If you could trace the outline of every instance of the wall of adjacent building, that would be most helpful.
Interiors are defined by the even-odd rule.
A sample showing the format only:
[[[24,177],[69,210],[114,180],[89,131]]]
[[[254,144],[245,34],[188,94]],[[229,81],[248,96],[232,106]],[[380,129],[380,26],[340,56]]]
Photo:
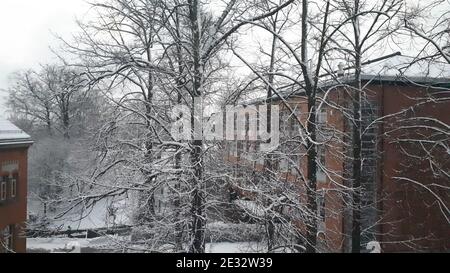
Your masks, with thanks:
[[[396,118],[388,118],[375,125],[376,143],[373,147],[378,154],[366,168],[374,168],[370,178],[373,192],[365,196],[373,198],[374,202],[369,210],[363,212],[370,215],[369,219],[365,219],[365,226],[373,225],[365,235],[365,241],[373,239],[381,243],[383,252],[415,251],[419,250],[436,251],[448,251],[450,247],[450,225],[438,203],[435,196],[424,188],[396,180],[394,177],[401,175],[415,180],[422,181],[427,185],[436,184],[450,186],[448,179],[434,177],[426,157],[422,160],[408,158],[403,150],[394,142],[396,135],[384,134],[392,129],[400,126]],[[343,154],[351,155],[351,150],[343,144],[349,143],[349,139],[345,140],[343,136],[338,136],[327,143],[326,156],[326,165],[330,172],[329,177],[318,181],[318,191],[325,190],[325,204],[326,208],[325,231],[319,235],[319,241],[327,251],[338,252],[350,252],[352,215],[351,209],[348,205],[351,200],[344,195],[350,191],[344,189],[351,186],[348,167],[349,161],[345,162]],[[407,109],[418,102],[418,98],[422,98],[430,94],[426,88],[389,82],[373,82],[366,87],[367,98],[376,110],[372,118],[390,115]],[[448,125],[450,124],[450,99],[443,103],[428,103],[416,108],[413,115],[435,118]],[[338,131],[349,133],[351,129],[351,124],[338,109],[327,108],[327,124]],[[341,88],[337,88],[328,94],[328,100],[340,106],[349,108],[351,100],[347,92]],[[305,189],[303,183],[299,178],[287,173],[280,175],[280,182],[291,182],[300,183],[299,199],[306,203]],[[306,113],[306,102],[301,99],[288,99],[290,105],[299,107],[302,113]],[[245,160],[227,153],[225,157],[229,162],[237,166],[244,165]],[[448,189],[435,189],[446,205],[450,207]],[[441,162],[447,161],[445,168],[450,171],[450,156],[447,151],[441,151],[442,155],[438,157]],[[306,177],[307,173],[306,155],[299,159],[298,166]],[[263,166],[255,163],[255,169],[261,171]],[[299,114],[300,119],[304,122],[307,115]],[[298,222],[300,229],[305,230],[303,223]],[[427,133],[421,130],[420,137]],[[281,111],[286,109],[280,104]],[[408,149],[417,150],[416,146]]]
[[[26,252],[26,239],[24,233],[25,223],[27,219],[27,171],[28,167],[27,156],[27,148],[20,148],[10,149],[0,148],[0,163],[8,161],[18,161],[19,163],[18,179],[17,184],[17,198],[14,200],[0,205],[0,230],[2,230],[9,225],[14,225],[15,228],[14,233],[14,252]]]
[[[400,138],[423,138],[430,136],[431,132],[425,129],[413,130],[398,130],[404,123],[405,118],[425,117],[438,120],[446,124],[447,128],[443,125],[443,130],[447,130],[450,123],[450,96],[447,92],[439,97],[447,96],[445,101],[441,103],[432,102],[426,103],[407,112],[403,115],[386,120],[384,130],[387,134],[383,141],[384,152],[383,157],[383,170],[381,180],[382,191],[380,198],[382,202],[382,224],[380,228],[380,240],[384,251],[446,251],[450,251],[450,224],[444,215],[449,213],[439,206],[438,197],[449,207],[450,203],[450,197],[448,191],[450,184],[448,177],[433,175],[427,153],[422,153],[420,145],[400,145],[396,140]],[[436,95],[437,90],[428,90],[424,88],[409,86],[392,86],[383,89],[383,106],[384,115],[393,114],[417,104],[420,98],[426,98],[432,94]],[[432,157],[448,171],[450,169],[450,153],[436,146],[432,151]],[[404,177],[416,181],[432,190],[434,194],[424,187],[405,180],[396,179],[393,177]],[[412,158],[406,154],[415,154],[420,156]],[[448,187],[444,188],[433,186],[433,184]],[[446,146],[450,145],[447,135]]]

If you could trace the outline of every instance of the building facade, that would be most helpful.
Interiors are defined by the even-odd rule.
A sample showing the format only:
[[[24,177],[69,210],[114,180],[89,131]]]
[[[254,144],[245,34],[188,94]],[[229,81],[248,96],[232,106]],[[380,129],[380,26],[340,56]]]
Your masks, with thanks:
[[[1,120],[0,123],[0,253],[13,252],[21,253],[26,251],[26,247],[25,226],[27,218],[27,173],[28,163],[27,161],[28,149],[33,143],[29,135],[28,135],[8,121]]]
[[[449,194],[450,148],[450,83],[449,79],[406,77],[395,77],[377,74],[364,74],[362,78],[364,89],[361,106],[362,124],[362,154],[361,217],[361,244],[362,250],[370,241],[380,242],[382,252],[440,251],[445,252],[450,250]],[[327,252],[349,252],[351,248],[352,218],[351,197],[351,137],[352,133],[351,114],[353,78],[349,76],[340,78],[337,82],[326,83],[321,88],[323,92],[319,101],[327,101],[318,106],[317,122],[319,130],[317,152],[317,200],[318,244]],[[272,171],[277,174],[280,183],[293,183],[298,185],[298,197],[301,203],[306,203],[306,192],[307,162],[306,151],[301,147],[301,137],[298,133],[299,129],[294,115],[304,123],[308,114],[305,96],[300,91],[286,96],[283,103],[279,98],[273,98],[272,103],[280,106],[280,157],[274,152],[270,163]],[[263,170],[265,162],[261,157],[250,155],[258,152],[258,142],[232,141],[227,144],[227,161],[246,170],[236,173],[237,178],[250,169]],[[251,190],[245,192],[241,190],[235,198],[252,199]],[[234,192],[251,187],[239,184]],[[301,220],[296,224],[301,226],[300,230],[306,230]],[[290,106],[288,111],[285,102]]]

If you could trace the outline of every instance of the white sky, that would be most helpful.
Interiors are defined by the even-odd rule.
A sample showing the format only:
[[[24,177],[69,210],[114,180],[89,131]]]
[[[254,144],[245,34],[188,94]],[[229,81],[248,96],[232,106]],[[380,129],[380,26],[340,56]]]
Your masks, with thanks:
[[[54,32],[65,37],[70,35],[71,31],[76,30],[75,18],[82,18],[89,8],[84,0],[1,0],[0,5],[0,90],[7,88],[9,75],[16,70],[23,69],[33,68],[39,65],[51,61],[53,57],[50,50],[50,46],[56,47],[57,43],[52,32]],[[5,98],[7,93],[0,91],[0,118],[5,118]]]

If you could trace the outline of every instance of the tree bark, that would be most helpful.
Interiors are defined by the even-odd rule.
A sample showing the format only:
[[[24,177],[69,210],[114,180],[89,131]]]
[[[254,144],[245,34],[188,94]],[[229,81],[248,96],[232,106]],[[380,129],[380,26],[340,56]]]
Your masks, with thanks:
[[[360,36],[360,32],[358,19],[356,16],[353,20],[354,35],[355,41],[355,86],[353,98],[353,131],[352,129],[353,138],[352,142],[353,146],[353,153],[352,176],[353,181],[352,188],[353,191],[352,196],[352,253],[359,253],[361,246],[361,168],[362,161],[361,154],[362,149],[361,130],[361,94],[362,90],[361,81],[361,57]],[[359,13],[359,0],[355,0],[355,9],[354,14]]]
[[[189,16],[192,38],[193,78],[193,91],[192,89],[193,104],[191,116],[191,123],[193,130],[193,135],[191,158],[193,166],[193,173],[192,184],[193,188],[192,195],[192,203],[191,212],[192,218],[191,229],[192,243],[190,248],[190,252],[195,253],[204,253],[205,249],[204,231],[206,222],[204,207],[205,202],[203,189],[204,185],[203,176],[203,141],[197,138],[195,126],[202,122],[201,105],[194,105],[202,100],[202,81],[203,77],[202,70],[201,47],[200,8],[198,0],[189,0]],[[200,108],[200,113],[195,110]]]

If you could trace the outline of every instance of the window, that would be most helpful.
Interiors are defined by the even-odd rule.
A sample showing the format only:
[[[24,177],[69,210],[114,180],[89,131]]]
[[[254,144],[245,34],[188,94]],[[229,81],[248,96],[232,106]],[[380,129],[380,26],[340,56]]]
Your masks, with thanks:
[[[0,183],[0,201],[6,201],[7,195],[7,180],[3,178]]]
[[[317,180],[323,182],[326,180],[324,169],[326,166],[326,150],[324,145],[319,145],[321,146],[317,146]]]
[[[17,180],[15,177],[10,180],[10,194],[11,198],[15,198],[17,194]]]
[[[317,122],[319,125],[323,125],[327,123],[327,113],[326,108],[321,108],[318,114],[317,121]]]
[[[316,199],[317,205],[317,209],[318,227],[319,231],[325,231],[325,225],[326,211],[325,196],[325,192],[323,191],[319,191],[317,195],[317,201]]]
[[[298,122],[295,116],[295,114],[293,115],[291,115],[290,120],[289,130],[291,135],[293,136],[294,135],[297,133],[296,129],[296,125]]]
[[[319,212],[319,217],[320,221],[324,222],[325,220],[326,215],[325,212],[325,198],[324,194],[321,194],[319,197],[319,209],[318,214]]]

